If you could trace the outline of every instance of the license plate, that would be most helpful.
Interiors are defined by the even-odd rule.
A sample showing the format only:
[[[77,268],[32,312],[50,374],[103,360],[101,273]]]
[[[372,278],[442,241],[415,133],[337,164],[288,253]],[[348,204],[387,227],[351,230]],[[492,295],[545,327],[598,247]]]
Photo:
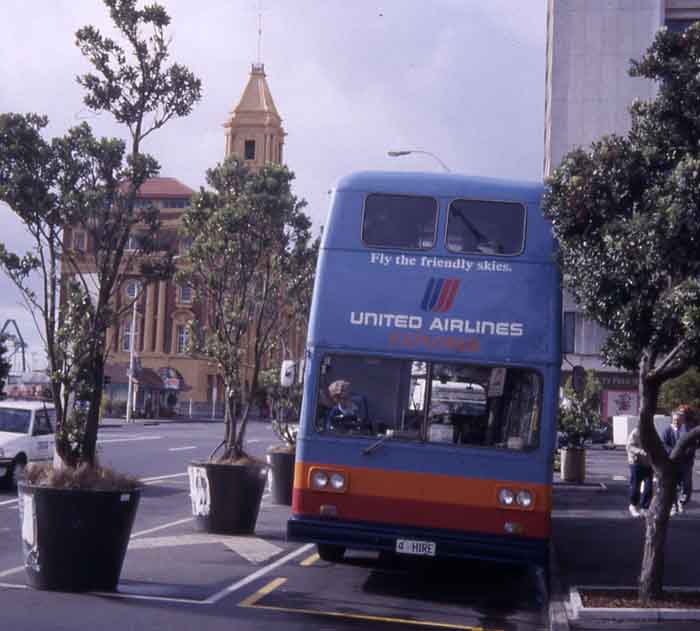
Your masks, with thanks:
[[[436,556],[436,546],[435,542],[402,539],[396,539],[396,553],[427,556]]]

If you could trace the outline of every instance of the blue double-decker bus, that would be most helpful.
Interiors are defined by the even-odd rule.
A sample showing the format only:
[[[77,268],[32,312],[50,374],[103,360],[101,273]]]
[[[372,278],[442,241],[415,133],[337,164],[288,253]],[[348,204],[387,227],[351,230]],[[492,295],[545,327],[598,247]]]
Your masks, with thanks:
[[[550,529],[552,466],[560,370],[561,291],[551,226],[540,210],[541,184],[443,174],[363,172],[342,179],[334,190],[318,263],[306,350],[305,387],[297,449],[292,514],[287,526],[289,539],[315,542],[322,559],[339,560],[347,549],[369,549],[402,554],[546,563]]]

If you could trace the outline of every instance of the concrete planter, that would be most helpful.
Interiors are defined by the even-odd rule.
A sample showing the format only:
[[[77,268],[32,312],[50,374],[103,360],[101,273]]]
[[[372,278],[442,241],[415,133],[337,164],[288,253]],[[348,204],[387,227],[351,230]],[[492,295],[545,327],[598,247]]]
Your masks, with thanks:
[[[586,465],[586,452],[584,448],[578,447],[569,447],[560,449],[561,457],[561,480],[567,482],[581,484],[585,481]]]
[[[38,589],[75,592],[84,591],[113,591],[117,586],[140,497],[140,489],[125,491],[106,491],[50,488],[19,483],[19,501],[23,552],[28,585]]]

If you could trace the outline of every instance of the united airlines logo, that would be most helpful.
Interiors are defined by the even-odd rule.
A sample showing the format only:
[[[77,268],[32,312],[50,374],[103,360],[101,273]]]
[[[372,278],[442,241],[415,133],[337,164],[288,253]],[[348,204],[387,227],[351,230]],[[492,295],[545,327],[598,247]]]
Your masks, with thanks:
[[[453,279],[431,278],[426,288],[421,304],[421,310],[444,313],[451,309],[461,281],[457,279]]]

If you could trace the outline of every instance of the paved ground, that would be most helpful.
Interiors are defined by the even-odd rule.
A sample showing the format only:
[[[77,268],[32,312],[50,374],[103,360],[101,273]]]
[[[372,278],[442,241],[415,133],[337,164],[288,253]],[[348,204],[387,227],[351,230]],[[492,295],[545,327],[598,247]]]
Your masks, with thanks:
[[[232,624],[240,631],[272,627],[287,629],[390,629],[400,627],[537,631],[547,627],[547,606],[541,580],[527,569],[482,563],[427,563],[381,558],[371,554],[351,554],[343,565],[320,562],[313,546],[287,542],[284,536],[289,507],[273,505],[266,494],[254,537],[220,537],[194,532],[185,467],[191,459],[206,458],[221,436],[221,423],[134,424],[129,427],[110,421],[99,432],[102,462],[139,476],[146,483],[117,595],[67,594],[33,591],[24,586],[16,500],[10,492],[0,493],[0,612],[4,628],[61,629],[165,629],[175,631],[203,627],[230,631]],[[260,456],[275,439],[268,424],[253,423],[248,434],[249,451]]]
[[[582,486],[556,483],[554,488],[553,541],[563,589],[567,592],[573,586],[597,585],[636,586],[641,564],[644,523],[643,519],[634,519],[628,514],[627,477],[628,471],[624,447],[613,450],[591,448],[587,453],[587,482]],[[700,536],[700,475],[696,470],[693,498],[684,514],[672,518],[669,529],[666,552],[665,581],[666,586],[700,586]],[[699,629],[700,622],[682,624],[654,625],[654,629]],[[638,623],[631,628],[643,628]]]

